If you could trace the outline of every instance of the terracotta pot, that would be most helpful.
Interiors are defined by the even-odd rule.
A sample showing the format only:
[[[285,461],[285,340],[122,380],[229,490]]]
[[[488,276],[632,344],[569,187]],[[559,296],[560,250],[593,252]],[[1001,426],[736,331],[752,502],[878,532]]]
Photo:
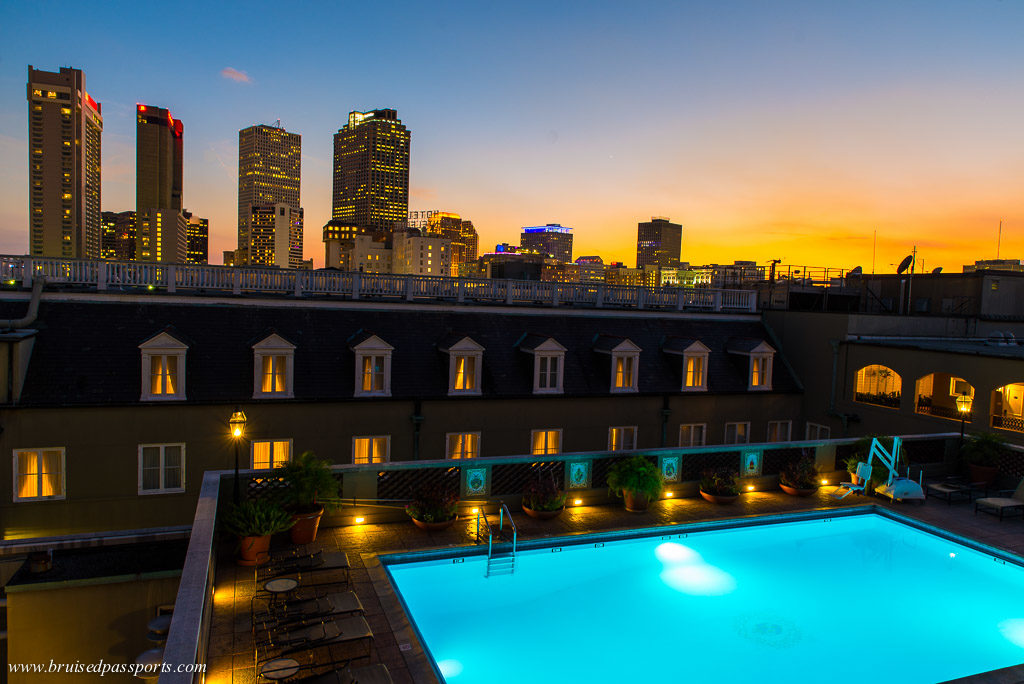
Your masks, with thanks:
[[[707,501],[718,504],[728,504],[732,503],[739,498],[739,495],[716,495],[710,494],[700,489],[701,496]]]
[[[859,485],[860,483],[860,478],[854,473],[848,473],[848,474],[850,478],[850,482],[854,485]]]
[[[449,520],[438,522],[427,522],[412,518],[413,523],[419,528],[428,531],[439,531],[444,530],[452,526],[457,521],[457,516]]]
[[[269,535],[240,538],[239,558],[237,560],[237,564],[245,566],[252,566],[259,565],[265,562],[269,559],[269,549],[271,538]]]
[[[316,539],[319,523],[324,511],[323,507],[319,505],[318,510],[309,513],[295,514],[292,516],[294,523],[290,530],[290,538],[292,543],[299,545],[312,543]]]
[[[647,494],[630,490],[623,490],[623,496],[626,510],[630,512],[644,512],[648,509],[649,499]]]
[[[818,487],[808,488],[796,488],[780,483],[780,488],[787,494],[794,496],[804,497],[809,496],[817,492]]]
[[[985,466],[974,464],[968,464],[971,483],[983,483],[989,486],[993,484],[998,474],[998,468],[991,466]]]
[[[554,510],[536,510],[528,508],[524,503],[522,506],[522,510],[530,517],[542,520],[549,520],[558,517],[564,510],[564,506]]]

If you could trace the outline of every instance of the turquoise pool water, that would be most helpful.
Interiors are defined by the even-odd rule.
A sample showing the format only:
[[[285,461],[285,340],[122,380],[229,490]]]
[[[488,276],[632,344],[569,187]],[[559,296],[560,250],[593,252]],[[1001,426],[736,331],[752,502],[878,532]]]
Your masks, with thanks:
[[[938,682],[1024,662],[1024,568],[877,515],[855,516],[681,534],[673,527],[644,538],[520,551],[514,574],[486,578],[484,557],[386,564],[429,651],[446,681],[455,684],[490,684],[536,682],[703,681],[858,682],[869,681]]]

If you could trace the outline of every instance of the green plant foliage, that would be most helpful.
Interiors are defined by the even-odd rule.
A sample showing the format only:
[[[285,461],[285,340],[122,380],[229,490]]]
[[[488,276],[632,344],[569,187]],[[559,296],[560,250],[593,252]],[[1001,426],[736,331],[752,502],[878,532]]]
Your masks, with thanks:
[[[856,456],[851,456],[844,460],[845,467],[847,472],[851,474],[855,474],[859,463],[861,459]]]
[[[287,486],[287,500],[294,513],[307,513],[315,511],[322,504],[331,505],[330,499],[335,499],[338,494],[338,483],[330,469],[328,461],[317,458],[313,452],[307,451],[294,460],[286,462],[281,469],[281,475]]]
[[[244,502],[230,509],[223,519],[222,523],[227,531],[241,538],[265,536],[288,530],[293,524],[292,516],[276,504],[261,500]]]
[[[459,499],[458,495],[442,485],[428,485],[421,488],[405,508],[406,513],[411,517],[422,522],[443,522],[456,518]]]
[[[996,467],[999,457],[1007,448],[1007,444],[1001,436],[993,433],[971,433],[963,445],[961,453],[965,463],[981,466]]]
[[[618,497],[622,497],[623,490],[629,490],[636,493],[646,494],[649,500],[657,499],[661,494],[664,484],[663,476],[657,465],[640,455],[616,462],[609,470],[607,477],[607,483],[611,492]]]
[[[784,485],[798,489],[816,489],[819,484],[819,474],[814,459],[804,455],[800,460],[789,463],[780,473],[780,482]]]
[[[549,471],[545,473],[535,473],[524,489],[521,505],[534,511],[553,511],[563,508],[567,497],[567,493],[559,489],[553,472]]]
[[[726,470],[705,470],[702,474],[702,478],[700,482],[700,490],[708,494],[715,496],[727,496],[738,495],[740,490],[736,481],[738,473]]]

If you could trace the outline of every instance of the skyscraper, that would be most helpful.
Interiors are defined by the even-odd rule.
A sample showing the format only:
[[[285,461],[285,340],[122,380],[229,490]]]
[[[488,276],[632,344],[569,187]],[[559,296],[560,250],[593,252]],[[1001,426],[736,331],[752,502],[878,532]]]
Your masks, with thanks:
[[[209,223],[208,219],[195,216],[190,212],[184,210],[183,215],[186,220],[187,249],[185,262],[191,264],[208,264],[208,253]]]
[[[30,255],[69,258],[97,258],[100,253],[101,231],[101,137],[103,126],[101,107],[86,91],[84,73],[76,68],[60,68],[59,72],[36,71],[30,64],[27,84],[29,135],[29,251]]]
[[[680,224],[671,223],[667,217],[652,217],[651,221],[638,223],[637,242],[637,268],[641,269],[647,265],[655,265],[663,267],[678,267],[680,263],[682,228]]]
[[[247,264],[297,268],[301,261],[303,250],[303,214],[300,203],[301,169],[301,135],[289,132],[279,126],[261,124],[239,130],[238,203],[238,240],[239,256],[248,255]],[[278,240],[266,230],[275,230],[279,223],[284,231]],[[284,221],[279,220],[282,215],[276,205],[284,205],[287,216]],[[288,246],[284,250],[268,247],[270,243]],[[255,218],[260,225],[251,224]],[[261,231],[259,236],[254,235],[254,231]]]
[[[478,248],[478,235],[471,221],[461,219],[458,214],[447,212],[433,212],[427,221],[427,225],[423,230],[424,236],[438,236],[450,241],[451,247],[450,272],[444,275],[458,276],[466,270],[466,266],[476,264]]]
[[[380,109],[367,112],[350,112],[348,123],[334,135],[334,158],[332,219],[361,228],[378,235],[389,235],[396,224],[407,220],[410,134],[393,109]]]
[[[563,263],[572,263],[572,248],[573,236],[570,227],[564,227],[559,224],[548,224],[544,226],[530,227],[524,227],[522,232],[520,245],[522,249],[533,251],[548,255]]]
[[[187,221],[182,212],[183,162],[183,125],[181,120],[175,120],[167,109],[139,104],[137,108],[137,173],[136,196],[137,241],[136,258],[141,261],[152,261],[172,263],[185,263],[187,254]]]

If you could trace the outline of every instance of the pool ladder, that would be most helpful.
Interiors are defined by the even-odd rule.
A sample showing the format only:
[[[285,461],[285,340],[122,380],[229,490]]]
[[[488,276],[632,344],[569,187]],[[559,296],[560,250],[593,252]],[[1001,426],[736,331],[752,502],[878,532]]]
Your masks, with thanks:
[[[512,545],[510,550],[494,551],[494,544],[495,533],[484,510],[484,506],[480,506],[476,515],[476,537],[478,542],[482,541],[482,536],[486,534],[488,546],[485,578],[497,575],[509,575],[514,573],[517,545],[517,527],[505,503],[501,503],[499,510],[499,527],[497,534],[499,541],[505,538],[504,522],[507,516],[512,533]]]

